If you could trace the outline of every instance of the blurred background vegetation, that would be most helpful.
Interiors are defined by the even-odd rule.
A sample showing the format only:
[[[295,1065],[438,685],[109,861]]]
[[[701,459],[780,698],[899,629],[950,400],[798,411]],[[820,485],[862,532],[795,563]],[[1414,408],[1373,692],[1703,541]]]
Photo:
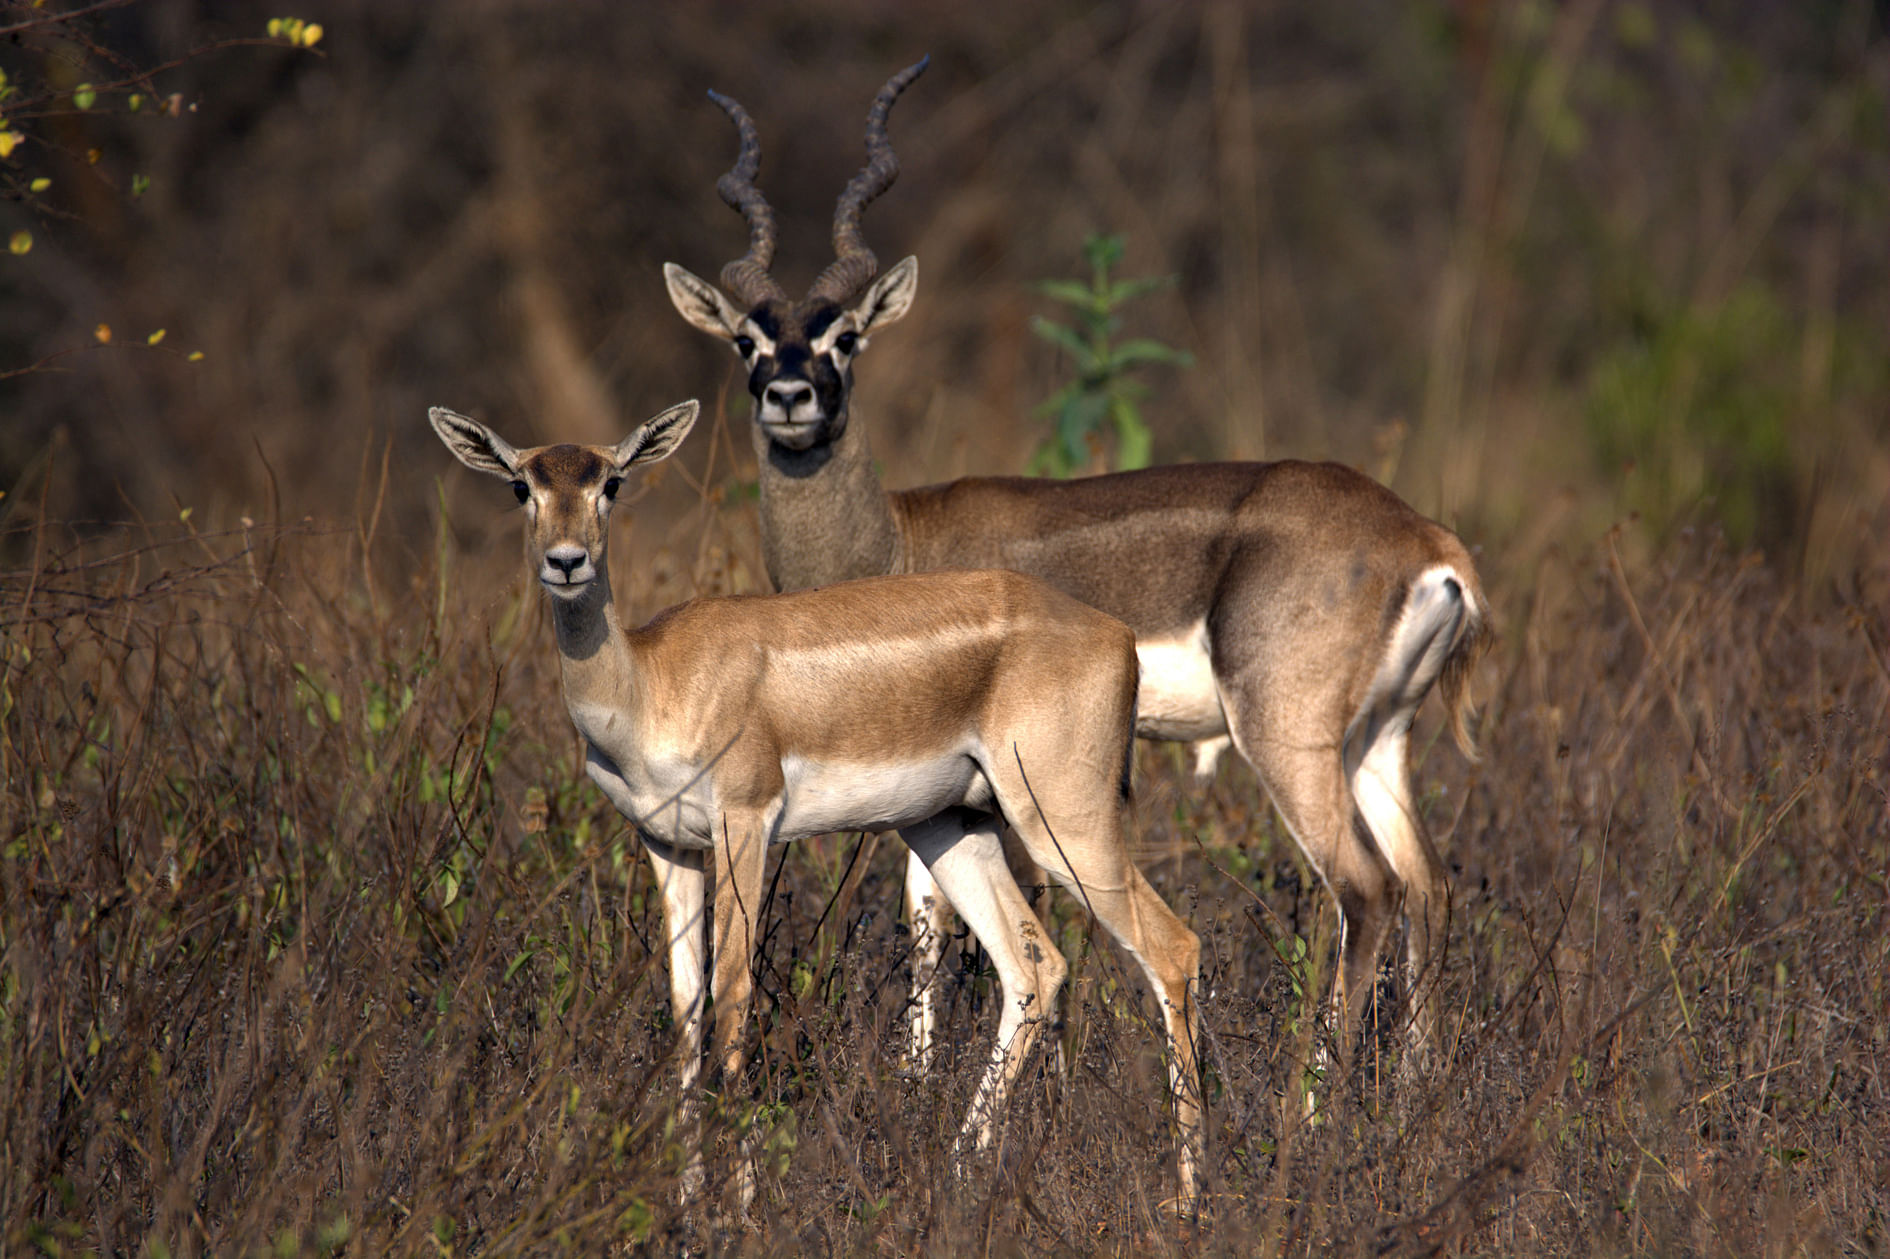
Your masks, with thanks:
[[[1176,277],[1131,305],[1124,331],[1192,355],[1193,367],[1143,372],[1152,461],[1309,456],[1361,465],[1481,546],[1519,561],[1638,513],[1649,543],[1703,523],[1817,585],[1881,558],[1890,472],[1890,154],[1884,5],[1691,3],[1029,4],[992,9],[869,3],[618,5],[303,3],[290,7],[145,0],[44,27],[45,8],[5,5],[8,128],[0,238],[32,239],[0,265],[0,488],[60,519],[369,517],[394,538],[430,538],[434,478],[446,471],[421,418],[430,403],[478,413],[518,440],[608,439],[656,408],[695,394],[734,418],[733,443],[696,440],[685,456],[727,503],[729,558],[720,574],[682,573],[664,596],[753,579],[745,410],[730,356],[672,314],[658,274],[667,259],[709,275],[744,244],[740,221],[713,194],[735,139],[706,89],[736,94],[762,125],[762,183],[783,220],[779,270],[792,288],[825,262],[831,201],[859,161],[863,110],[885,74],[929,51],[934,63],[892,119],[905,174],[865,222],[883,262],[916,252],[924,281],[915,313],[866,360],[858,398],[891,485],[1022,469],[1053,428],[1041,407],[1074,373],[1031,320],[1063,313],[1040,283],[1087,273],[1085,236],[1121,234],[1123,277]],[[321,24],[315,46],[261,45],[269,17]],[[686,501],[671,477],[638,528],[656,529]],[[482,509],[457,512],[463,541],[500,520]]]
[[[759,1112],[734,1093],[722,1118],[763,1134],[759,1241],[808,1253],[1883,1254],[1888,1234],[1890,691],[1890,5],[1868,2],[887,5],[442,3],[0,0],[0,991],[0,1252],[59,1254],[673,1254],[697,1235],[681,1211],[655,894],[623,822],[584,777],[510,496],[455,469],[422,420],[435,403],[480,415],[516,441],[614,440],[659,407],[700,395],[710,418],[653,480],[613,550],[626,615],[759,582],[747,411],[733,357],[673,314],[659,264],[713,275],[745,237],[713,191],[735,139],[706,89],[734,93],[757,117],[790,289],[824,265],[832,200],[859,162],[866,103],[892,69],[934,57],[891,121],[905,174],[865,219],[880,259],[921,258],[918,304],[866,357],[856,398],[892,486],[981,472],[1217,458],[1332,457],[1367,469],[1476,545],[1503,642],[1479,670],[1481,763],[1419,751],[1424,811],[1453,869],[1446,1054],[1423,1079],[1396,1084],[1390,1024],[1309,1125],[1297,1105],[1335,930],[1327,900],[1244,768],[1197,787],[1176,748],[1141,749],[1135,815],[1150,878],[1202,934],[1211,1136],[1209,1229],[1182,1233],[1163,1219],[1165,1100],[1133,982],[1065,897],[1045,912],[1073,964],[1065,1076],[1033,1074],[1004,1164],[965,1180],[948,1153],[977,1054],[919,1082],[902,1078],[901,852],[867,837],[793,847],[778,865],[761,960]],[[968,946],[950,985],[947,1045],[989,1034],[989,976]]]

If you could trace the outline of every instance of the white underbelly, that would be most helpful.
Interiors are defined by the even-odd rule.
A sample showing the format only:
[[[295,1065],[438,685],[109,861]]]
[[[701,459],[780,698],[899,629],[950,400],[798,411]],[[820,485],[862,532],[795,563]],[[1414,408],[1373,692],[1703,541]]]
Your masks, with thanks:
[[[1141,737],[1183,741],[1211,739],[1228,733],[1227,721],[1213,673],[1204,623],[1197,622],[1186,635],[1167,639],[1138,640],[1136,647],[1140,668],[1137,711],[1137,732]]]
[[[988,783],[967,747],[934,757],[873,764],[821,762],[791,756],[782,761],[786,781],[775,836],[779,842],[842,830],[888,830],[924,820],[958,805],[991,809],[994,798]]]
[[[817,762],[791,755],[782,761],[783,789],[767,812],[771,819],[770,841],[778,843],[844,830],[889,830],[927,819],[955,806],[994,809],[995,797],[970,748],[961,748],[929,758],[869,764]],[[719,832],[721,810],[715,797],[713,769],[679,759],[639,759],[628,774],[593,747],[586,769],[613,804],[642,834],[684,849],[708,849]]]

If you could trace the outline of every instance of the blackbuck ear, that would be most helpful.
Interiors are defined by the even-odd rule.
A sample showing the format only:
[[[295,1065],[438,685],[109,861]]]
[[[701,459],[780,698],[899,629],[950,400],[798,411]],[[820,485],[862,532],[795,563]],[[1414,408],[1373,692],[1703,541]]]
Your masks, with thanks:
[[[736,307],[719,289],[676,264],[665,263],[663,269],[666,286],[672,303],[685,320],[698,329],[724,340],[733,342],[747,313]]]
[[[698,418],[700,407],[696,400],[691,399],[668,409],[646,422],[613,449],[617,468],[622,471],[634,465],[655,462],[668,457],[682,442]]]
[[[517,451],[488,428],[474,420],[442,407],[433,407],[428,412],[431,425],[444,444],[463,464],[475,470],[506,479],[517,479]]]
[[[908,256],[869,285],[853,307],[858,332],[863,336],[896,322],[908,312],[916,295],[918,263],[915,256]]]

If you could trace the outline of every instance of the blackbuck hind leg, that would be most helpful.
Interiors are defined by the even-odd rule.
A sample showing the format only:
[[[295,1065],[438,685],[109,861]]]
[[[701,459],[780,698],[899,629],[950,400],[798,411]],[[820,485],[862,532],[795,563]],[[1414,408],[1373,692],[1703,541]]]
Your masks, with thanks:
[[[1448,924],[1448,875],[1418,812],[1407,735],[1418,708],[1444,671],[1468,619],[1476,615],[1454,570],[1434,567],[1411,584],[1364,699],[1345,730],[1343,753],[1346,782],[1367,834],[1403,886],[1408,935],[1403,987],[1410,1012],[1409,1065],[1427,1053],[1435,1039],[1433,1008]]]
[[[1367,828],[1404,887],[1403,906],[1407,937],[1402,979],[1410,1023],[1405,1062],[1415,1069],[1435,1047],[1437,1040],[1435,1005],[1449,920],[1448,872],[1417,809],[1408,753],[1408,727],[1399,723],[1383,730],[1359,759],[1351,777],[1352,793]]]
[[[1083,904],[1142,968],[1161,1007],[1166,1032],[1169,1081],[1176,1107],[1180,1201],[1190,1211],[1197,1196],[1204,1132],[1198,1073],[1199,1018],[1193,992],[1199,976],[1199,939],[1153,889],[1128,854],[1118,771],[1107,762],[1058,750],[1059,755],[1014,750],[1010,760],[987,770],[1003,808],[1032,859]],[[1083,764],[1099,765],[1103,773],[1089,776],[1079,771]],[[1047,767],[1041,775],[1029,771],[1034,763]]]
[[[704,913],[706,883],[703,852],[675,848],[645,836],[642,841],[649,855],[662,898],[669,965],[673,1023],[676,1032],[679,1088],[677,1127],[692,1150],[683,1168],[681,1194],[685,1203],[699,1195],[704,1179],[697,1128],[700,1105],[698,1090],[702,1057],[705,984],[707,959]]]
[[[1003,998],[997,1039],[959,1136],[959,1147],[987,1148],[993,1141],[1007,1100],[1068,971],[1066,964],[1025,899],[1006,862],[996,818],[956,808],[901,832],[939,890],[978,938],[999,976]]]
[[[1340,913],[1339,961],[1332,996],[1335,1040],[1341,1060],[1348,1059],[1364,1005],[1373,991],[1378,953],[1399,910],[1403,883],[1365,827],[1346,782],[1339,748],[1330,733],[1322,738],[1314,731],[1254,729],[1238,705],[1230,709],[1237,747],[1255,767],[1277,809],[1300,848],[1337,903]]]

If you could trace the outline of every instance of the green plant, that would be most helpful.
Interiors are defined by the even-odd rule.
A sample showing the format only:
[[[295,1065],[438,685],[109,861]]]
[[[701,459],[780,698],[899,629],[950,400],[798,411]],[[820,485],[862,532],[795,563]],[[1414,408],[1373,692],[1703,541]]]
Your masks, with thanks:
[[[1031,320],[1032,332],[1071,355],[1078,374],[1037,408],[1037,414],[1055,418],[1055,431],[1039,445],[1029,464],[1032,473],[1068,477],[1101,456],[1106,428],[1113,427],[1115,444],[1114,468],[1125,471],[1148,465],[1151,439],[1137,404],[1148,392],[1130,373],[1143,364],[1191,365],[1193,357],[1149,338],[1134,338],[1112,343],[1121,325],[1119,311],[1132,300],[1176,282],[1174,275],[1121,280],[1110,278],[1125,252],[1122,236],[1090,234],[1083,247],[1090,270],[1089,282],[1050,280],[1038,284],[1038,292],[1070,307],[1076,319],[1074,327],[1038,315]]]

